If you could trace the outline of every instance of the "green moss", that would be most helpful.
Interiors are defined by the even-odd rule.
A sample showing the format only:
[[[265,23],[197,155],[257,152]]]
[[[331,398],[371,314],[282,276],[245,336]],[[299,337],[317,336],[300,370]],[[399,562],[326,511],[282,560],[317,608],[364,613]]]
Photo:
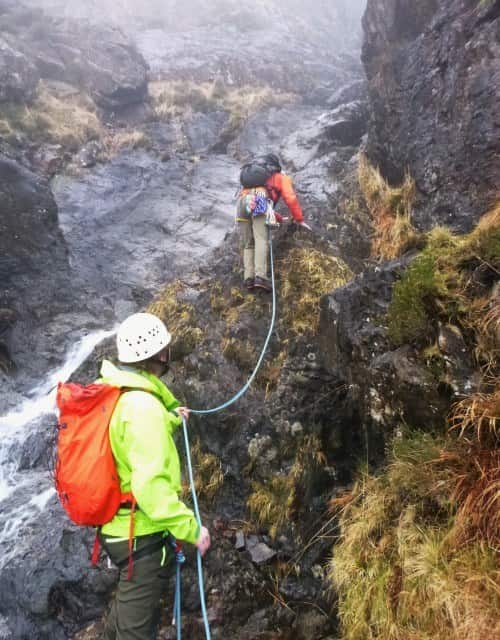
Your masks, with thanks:
[[[406,271],[401,280],[394,286],[393,297],[388,313],[388,327],[390,341],[397,346],[405,343],[416,344],[427,344],[434,339],[436,320],[455,322],[467,331],[471,328],[475,331],[475,324],[472,317],[474,312],[474,287],[471,287],[471,274],[477,267],[484,266],[492,273],[500,271],[500,207],[499,205],[482,218],[475,229],[467,235],[457,237],[444,227],[438,227],[431,231],[427,236],[425,249]]]
[[[500,227],[496,228],[492,228],[486,231],[477,234],[471,239],[470,248],[474,255],[480,261],[488,263],[496,270],[500,270]]]
[[[406,343],[423,343],[433,332],[433,315],[432,311],[433,301],[439,291],[438,277],[436,271],[436,262],[432,256],[424,253],[413,262],[404,274],[401,280],[394,287],[393,295],[388,314],[388,326],[389,338],[394,345],[400,345]]]

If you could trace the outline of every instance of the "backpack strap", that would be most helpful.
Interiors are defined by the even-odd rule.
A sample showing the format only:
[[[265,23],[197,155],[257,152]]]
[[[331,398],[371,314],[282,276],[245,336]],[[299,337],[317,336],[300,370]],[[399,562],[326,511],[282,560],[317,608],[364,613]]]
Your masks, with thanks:
[[[135,559],[133,546],[134,544],[134,515],[137,508],[137,502],[132,493],[127,493],[121,495],[121,507],[130,508],[129,536],[128,543],[129,552],[128,561],[128,570],[127,579],[131,580],[133,571],[134,557]],[[93,566],[96,566],[98,562],[101,545],[101,527],[96,528],[96,534],[93,545],[91,557],[91,562]]]
[[[91,565],[96,566],[98,562],[100,550],[101,549],[100,536],[100,527],[96,528],[96,533],[94,541],[93,546],[91,557]]]
[[[127,580],[131,581],[133,571],[134,557],[133,543],[134,539],[134,516],[136,508],[137,503],[135,497],[130,493],[132,504],[130,512],[129,535],[129,539],[128,544],[129,550],[128,567]]]
[[[278,187],[275,185],[274,180],[275,172],[266,182],[265,187],[268,193],[270,198],[275,205],[281,197],[281,193]]]

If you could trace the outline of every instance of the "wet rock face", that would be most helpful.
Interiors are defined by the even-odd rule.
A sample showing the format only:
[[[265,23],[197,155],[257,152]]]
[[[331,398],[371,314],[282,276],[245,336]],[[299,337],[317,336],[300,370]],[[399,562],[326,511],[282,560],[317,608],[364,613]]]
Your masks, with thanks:
[[[147,66],[143,58],[124,34],[115,28],[103,26],[90,28],[86,25],[67,21],[57,27],[48,44],[43,40],[37,43],[37,60],[40,68],[45,70],[44,77],[56,80],[65,80],[70,83],[85,87],[99,106],[108,109],[115,109],[128,105],[142,102],[147,94]],[[51,73],[51,64],[54,58],[61,63],[64,70],[62,78],[57,67]]]
[[[65,282],[68,269],[66,248],[57,224],[57,210],[48,182],[5,155],[0,155],[0,198],[2,202],[2,214],[0,218],[0,306],[3,320],[0,325],[5,348],[15,363],[18,352],[30,359],[25,344],[31,332],[29,327],[48,312],[48,308]],[[52,277],[47,278],[48,271]],[[8,334],[13,329],[13,335]]]
[[[18,101],[27,100],[32,97],[39,79],[39,75],[35,66],[27,57],[11,46],[4,38],[0,38],[0,102],[7,101]]]
[[[498,135],[500,120],[500,11],[498,2],[477,2],[473,0],[426,0],[417,3],[409,0],[369,0],[363,21],[364,41],[362,58],[368,78],[372,113],[369,131],[368,153],[390,179],[398,180],[408,166],[422,196],[422,202],[413,219],[420,228],[427,229],[434,224],[453,225],[457,230],[468,231],[497,195],[500,187],[500,145]]]
[[[4,551],[2,563],[2,574],[0,614],[0,631],[3,615],[8,617],[2,638],[13,640],[20,638],[50,638],[62,640],[73,636],[78,627],[78,620],[90,621],[102,615],[105,606],[104,599],[113,590],[117,570],[96,571],[91,565],[89,557],[93,540],[93,531],[66,524],[55,529],[51,526],[52,520],[62,518],[61,508],[53,496],[43,511],[29,504],[30,496],[26,494],[26,509],[23,513],[22,505],[17,505],[17,513],[20,517],[19,525],[29,511],[36,516],[32,524],[33,537],[28,544],[16,537],[16,531],[12,531],[11,540],[3,541]],[[26,564],[24,558],[30,558],[30,563]]]
[[[367,269],[352,282],[323,299],[320,326],[320,340],[324,366],[346,382],[348,393],[345,403],[346,408],[356,408],[352,415],[353,430],[362,429],[371,435],[375,450],[381,451],[387,432],[402,423],[425,429],[440,428],[450,405],[450,389],[438,384],[430,369],[426,367],[413,349],[407,345],[397,348],[392,347],[387,335],[386,316],[392,296],[393,285],[408,264],[408,257],[382,266]]]
[[[49,17],[39,10],[13,4],[8,0],[1,0],[0,5],[0,22],[3,32],[0,42],[0,77],[1,81],[0,100],[13,100],[30,99],[40,78],[67,82],[87,90],[99,106],[108,109],[115,109],[143,101],[147,94],[147,66],[142,56],[133,46],[130,40],[119,30],[108,25],[94,26],[68,19],[62,21]]]
[[[40,217],[40,237],[51,236],[52,255],[41,252],[46,262],[45,283],[34,287],[40,298],[46,297],[46,308],[20,309],[14,316],[3,299],[0,303],[0,332],[14,336],[17,346],[27,334],[31,339],[22,368],[22,380],[28,388],[29,354],[38,354],[34,366],[43,380],[49,368],[40,356],[49,353],[53,367],[61,362],[69,341],[80,331],[105,326],[144,306],[153,291],[181,271],[198,318],[211,318],[210,281],[219,278],[228,292],[242,285],[233,265],[237,264],[236,238],[225,243],[206,266],[202,260],[233,226],[231,197],[237,182],[240,157],[266,146],[278,150],[294,173],[297,189],[308,219],[318,227],[317,244],[324,233],[357,261],[366,254],[360,222],[337,210],[343,190],[340,183],[343,170],[350,170],[357,144],[364,131],[362,85],[334,96],[336,111],[322,118],[323,101],[332,97],[341,82],[358,79],[357,65],[349,58],[330,67],[326,53],[317,61],[300,38],[301,48],[286,62],[295,42],[287,42],[278,61],[271,47],[254,67],[242,56],[237,62],[243,70],[237,81],[260,80],[306,90],[325,79],[315,99],[261,111],[245,125],[238,138],[219,145],[228,115],[225,111],[196,114],[181,126],[176,122],[148,124],[153,150],[121,153],[107,164],[88,168],[79,176],[60,176],[52,184],[59,207],[59,223],[67,245],[71,267],[71,293],[62,277],[67,271],[61,233],[54,228],[55,209],[51,199],[51,217]],[[225,482],[220,494],[202,517],[214,534],[215,546],[206,559],[206,589],[215,638],[234,637],[250,640],[328,638],[333,631],[332,619],[309,611],[304,602],[318,602],[326,611],[328,600],[320,571],[331,549],[327,538],[306,551],[301,562],[305,574],[284,579],[278,596],[293,604],[295,611],[271,606],[268,574],[276,560],[288,561],[302,550],[302,543],[294,539],[295,525],[305,540],[323,513],[332,487],[349,475],[353,437],[342,426],[355,409],[347,400],[335,413],[331,407],[342,403],[344,391],[338,389],[339,378],[318,364],[320,356],[312,339],[297,340],[282,366],[277,391],[270,397],[257,385],[228,412],[191,423],[191,429],[224,464]],[[116,571],[89,567],[90,534],[69,525],[53,495],[44,503],[40,491],[50,491],[50,479],[45,471],[46,453],[51,450],[51,425],[43,424],[9,452],[8,459],[28,481],[1,504],[17,531],[0,559],[0,637],[70,638],[76,628],[100,617],[116,580]],[[256,527],[243,542],[237,540],[234,518],[239,530],[252,480],[267,481],[285,464],[288,473],[296,451],[309,435],[332,450],[327,469],[310,471],[298,490],[291,522],[277,541]],[[213,318],[202,325],[207,338],[184,361],[173,365],[171,388],[191,406],[209,407],[238,391],[249,373],[224,357],[222,344],[226,329],[221,319]],[[36,61],[44,78],[87,79],[85,65],[103,59],[83,56],[81,48],[89,42],[84,31],[62,21],[54,27],[50,48],[45,37]],[[194,561],[185,566],[184,599],[187,637],[203,638]],[[268,329],[269,301],[264,295],[255,302],[258,313],[231,327],[230,337],[254,340],[256,350],[263,342]],[[92,92],[102,105],[113,106],[117,94],[112,87],[140,86],[141,73],[128,83],[128,75],[92,76]],[[216,43],[221,33],[229,34],[227,24],[210,39],[209,63],[200,72],[222,69],[223,78],[232,79],[223,58],[234,53],[234,37]],[[293,245],[314,246],[310,236],[282,229],[277,251],[279,261]],[[197,57],[167,60],[172,78],[183,63],[199,80]],[[38,231],[34,202],[42,199],[34,186],[29,226]],[[88,145],[78,160],[89,167],[96,158]],[[75,376],[80,382],[95,380],[96,370],[89,362],[85,380],[82,371]],[[198,275],[189,282],[185,271],[195,262],[200,266]],[[108,53],[128,52],[119,37]],[[48,285],[64,299],[55,305],[46,290]],[[16,295],[36,294],[14,282]],[[245,476],[247,463],[256,462],[253,477]],[[32,317],[37,318],[38,338],[33,340]],[[270,355],[280,355],[276,337]],[[22,249],[29,255],[29,235]],[[103,30],[94,37],[110,40]],[[269,31],[265,41],[277,45]],[[250,48],[252,37],[240,35]],[[263,69],[273,57],[268,76]],[[324,2],[323,9],[332,10],[332,3]],[[185,40],[195,44],[193,32]],[[180,35],[173,44],[182,47]]]

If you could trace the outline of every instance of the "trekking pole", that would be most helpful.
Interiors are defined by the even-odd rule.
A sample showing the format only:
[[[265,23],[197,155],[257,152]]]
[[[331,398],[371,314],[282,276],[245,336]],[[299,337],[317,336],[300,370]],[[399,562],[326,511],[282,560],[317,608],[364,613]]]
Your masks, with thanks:
[[[172,626],[176,627],[177,640],[181,640],[182,627],[181,620],[181,566],[185,561],[185,557],[181,547],[176,540],[171,544],[176,560],[176,570],[175,593]]]

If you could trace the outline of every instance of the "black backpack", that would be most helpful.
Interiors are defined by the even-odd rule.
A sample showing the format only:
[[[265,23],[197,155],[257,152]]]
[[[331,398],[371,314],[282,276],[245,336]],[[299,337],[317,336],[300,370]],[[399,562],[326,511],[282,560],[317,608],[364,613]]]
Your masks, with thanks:
[[[240,174],[240,183],[243,188],[255,188],[264,186],[268,179],[275,173],[281,171],[281,167],[278,157],[272,154],[259,157],[242,166]]]

